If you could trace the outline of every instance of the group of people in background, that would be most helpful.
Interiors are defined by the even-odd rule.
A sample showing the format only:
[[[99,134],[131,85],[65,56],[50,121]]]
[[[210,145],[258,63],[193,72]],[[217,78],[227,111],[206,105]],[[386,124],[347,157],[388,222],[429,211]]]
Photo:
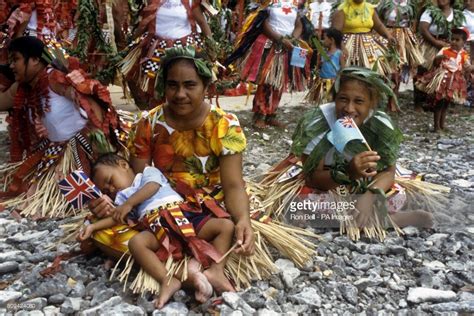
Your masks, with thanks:
[[[1,197],[10,201],[8,205],[26,207],[32,216],[42,207],[51,208],[54,215],[64,215],[68,207],[55,186],[57,180],[77,168],[86,172],[111,199],[104,197],[92,201],[90,207],[96,218],[108,218],[105,222],[97,221],[80,234],[81,239],[92,238],[107,253],[123,253],[129,250],[143,268],[161,284],[162,290],[155,305],[160,309],[183,284],[180,278],[167,279],[164,262],[168,257],[181,258],[179,243],[188,244],[204,271],[191,264],[189,280],[199,302],[207,300],[214,289],[220,293],[235,290],[224,274],[225,260],[215,260],[232,247],[232,236],[236,238],[238,254],[250,255],[254,252],[254,236],[249,213],[249,203],[242,175],[242,153],[247,145],[238,118],[205,101],[209,90],[218,91],[219,82],[235,75],[242,81],[257,85],[253,101],[253,128],[285,127],[277,115],[283,92],[305,91],[312,108],[302,119],[293,137],[292,155],[302,162],[306,189],[329,191],[345,185],[363,195],[352,227],[369,227],[390,223],[395,226],[415,225],[429,228],[432,224],[431,214],[422,211],[398,213],[399,208],[390,208],[386,223],[372,208],[376,196],[404,194],[394,181],[396,165],[402,134],[382,109],[398,111],[397,93],[401,83],[413,78],[415,105],[434,111],[434,131],[445,131],[447,110],[453,103],[470,105],[473,97],[470,73],[474,71],[469,53],[474,43],[474,0],[466,0],[463,5],[453,0],[419,3],[412,0],[384,0],[374,3],[364,0],[344,0],[333,3],[320,0],[307,4],[297,0],[274,0],[252,3],[226,1],[210,3],[206,0],[90,1],[44,0],[40,1],[0,0],[0,110],[9,111],[11,161],[17,163],[6,170],[8,183]],[[350,155],[342,155],[327,136],[337,120],[344,117],[352,118],[371,145],[371,150],[349,145]],[[144,112],[140,113],[131,130],[127,130],[113,106],[106,86],[112,83],[123,85]],[[128,225],[127,219],[140,223],[144,230]],[[29,206],[16,200],[11,197],[28,198]]]

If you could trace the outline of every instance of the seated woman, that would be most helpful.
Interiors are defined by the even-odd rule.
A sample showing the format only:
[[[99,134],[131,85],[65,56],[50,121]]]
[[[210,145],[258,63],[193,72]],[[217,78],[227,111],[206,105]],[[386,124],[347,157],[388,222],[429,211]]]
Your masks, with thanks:
[[[384,95],[393,96],[393,92],[380,75],[365,68],[349,67],[341,70],[335,83],[333,93],[335,102],[323,105],[308,112],[301,120],[293,136],[292,154],[301,159],[303,163],[304,187],[301,193],[348,192],[358,194],[355,213],[344,213],[345,217],[330,216],[331,219],[342,219],[340,224],[357,239],[359,227],[378,235],[386,224],[402,227],[409,225],[428,227],[432,225],[431,214],[422,211],[404,212],[397,212],[401,205],[396,208],[388,200],[388,218],[385,218],[387,208],[382,207],[375,211],[374,206],[379,195],[383,203],[386,196],[395,196],[391,191],[394,186],[395,166],[402,134],[386,114],[376,109],[381,102]],[[352,141],[347,144],[341,153],[336,150],[331,132],[337,120],[345,117],[353,120],[369,145],[364,145],[359,141]],[[316,200],[323,197],[316,195]],[[326,209],[320,211],[332,211]]]
[[[90,160],[100,154],[117,150],[119,145],[116,135],[119,126],[117,114],[112,106],[108,90],[97,81],[90,79],[78,66],[77,60],[69,57],[67,65],[57,65],[61,70],[56,69],[49,65],[51,60],[43,42],[35,37],[20,37],[11,42],[9,48],[12,58],[11,66],[17,85],[14,98],[8,97],[2,98],[1,110],[11,110],[9,124],[11,148],[10,153],[11,161],[20,164],[6,168],[7,192],[2,193],[2,197],[19,197],[15,200],[7,200],[5,206],[21,206],[24,215],[57,216],[65,216],[68,209],[67,203],[62,197],[56,184],[56,175],[79,169],[90,172]],[[28,205],[23,208],[25,201],[22,194],[28,192]],[[5,92],[10,95],[11,89]]]
[[[215,203],[223,201],[227,212],[231,215],[235,225],[235,240],[243,245],[235,250],[239,253],[249,255],[254,252],[254,234],[250,223],[249,202],[242,176],[242,153],[246,146],[246,139],[236,117],[204,101],[207,88],[211,78],[210,64],[198,55],[193,47],[175,48],[167,50],[160,69],[157,89],[161,97],[164,93],[167,102],[148,112],[144,112],[130,136],[129,147],[131,153],[130,162],[135,173],[141,173],[147,165],[152,165],[159,169],[169,180],[172,186],[178,191],[179,183],[184,183],[193,189],[197,195],[211,211],[216,210]],[[154,247],[153,241],[146,232],[137,234],[125,227],[124,235],[121,229],[108,229],[94,233],[93,238],[102,249],[122,252],[126,251],[127,240],[138,251],[154,256],[154,252],[149,249]],[[229,281],[221,277],[211,268],[203,272],[217,293],[234,289]],[[99,199],[92,202],[93,212],[100,218],[114,211],[106,199]]]

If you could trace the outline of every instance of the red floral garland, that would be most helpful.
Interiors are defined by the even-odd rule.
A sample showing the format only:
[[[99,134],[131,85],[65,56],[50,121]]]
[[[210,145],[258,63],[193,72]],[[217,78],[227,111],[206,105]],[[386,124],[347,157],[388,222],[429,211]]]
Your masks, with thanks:
[[[33,88],[26,84],[19,84],[17,92],[14,101],[13,111],[9,122],[11,127],[10,132],[11,145],[10,154],[12,161],[21,161],[23,158],[23,153],[31,154],[32,146],[32,136],[35,136],[33,121],[38,118],[41,118],[44,114],[44,110],[49,108],[49,82],[47,72],[45,68],[40,74],[36,85]]]

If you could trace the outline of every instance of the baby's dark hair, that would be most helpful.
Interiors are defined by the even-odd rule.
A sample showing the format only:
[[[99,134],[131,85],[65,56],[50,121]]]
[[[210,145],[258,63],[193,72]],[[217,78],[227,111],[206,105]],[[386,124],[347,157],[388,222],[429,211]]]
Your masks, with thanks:
[[[451,30],[451,32],[454,36],[454,34],[459,35],[461,36],[464,42],[466,42],[468,38],[468,35],[464,29],[459,28],[455,28]]]
[[[119,155],[115,153],[108,153],[99,157],[94,163],[92,167],[91,174],[91,178],[92,180],[95,176],[97,170],[100,165],[113,166],[119,166],[120,162],[123,161],[127,163],[130,167],[130,164],[128,160]]]
[[[334,28],[327,28],[324,33],[326,37],[334,39],[336,47],[340,50],[342,46],[343,34],[342,32]]]

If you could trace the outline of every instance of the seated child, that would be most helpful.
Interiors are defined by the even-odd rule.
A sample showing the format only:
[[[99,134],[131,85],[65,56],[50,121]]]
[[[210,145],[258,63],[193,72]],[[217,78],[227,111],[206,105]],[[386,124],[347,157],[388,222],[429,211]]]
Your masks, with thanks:
[[[209,299],[212,294],[212,286],[205,276],[226,278],[224,274],[225,260],[221,260],[221,255],[229,249],[232,241],[234,226],[231,220],[224,218],[212,218],[209,212],[202,211],[190,202],[186,202],[179,194],[172,189],[168,181],[158,169],[153,167],[146,167],[142,173],[135,174],[129,164],[127,160],[115,154],[107,154],[98,159],[92,169],[92,179],[100,190],[114,199],[117,206],[112,216],[97,221],[87,226],[80,232],[79,239],[84,240],[90,237],[96,231],[115,226],[119,223],[125,223],[127,219],[137,221],[147,229],[146,233],[150,236],[148,245],[138,245],[131,240],[128,246],[132,255],[144,270],[160,283],[160,293],[155,304],[156,308],[161,308],[181,286],[181,282],[176,277],[168,278],[165,266],[160,260],[165,260],[173,251],[173,259],[175,250],[179,246],[174,243],[177,239],[185,243],[192,251],[195,258],[189,264],[188,281],[196,290],[195,296],[197,301],[204,302]],[[209,268],[202,274],[199,269],[199,263]],[[226,279],[229,286],[226,290],[234,290],[230,282]],[[167,255],[158,258],[157,251]],[[203,240],[211,241],[212,246]]]
[[[465,29],[458,28],[452,30],[452,36],[450,46],[441,49],[435,59],[434,65],[438,65],[421,77],[416,83],[416,87],[420,90],[428,94],[430,101],[425,108],[434,112],[434,132],[445,129],[445,120],[448,107],[451,103],[465,104],[467,95],[467,84],[464,75],[465,71],[472,72],[474,69],[470,64],[469,54],[464,49],[465,42],[469,37],[469,32]]]
[[[317,105],[326,103],[332,101],[331,93],[330,92],[335,79],[340,69],[345,66],[346,58],[346,54],[341,48],[343,36],[341,32],[332,28],[328,28],[323,34],[323,44],[329,61],[320,55],[318,57],[318,67],[319,65],[318,73],[311,88],[306,97],[307,100]]]

